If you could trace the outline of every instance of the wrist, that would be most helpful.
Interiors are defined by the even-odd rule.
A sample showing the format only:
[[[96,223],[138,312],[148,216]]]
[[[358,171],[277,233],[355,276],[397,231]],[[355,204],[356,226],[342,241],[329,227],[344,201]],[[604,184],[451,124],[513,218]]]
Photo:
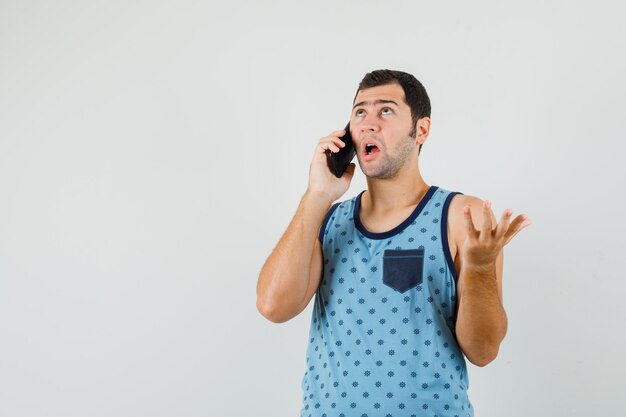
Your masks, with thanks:
[[[467,262],[462,265],[462,270],[484,274],[495,274],[496,270],[496,266],[495,262],[491,263],[473,263]]]
[[[317,203],[329,206],[334,202],[336,198],[325,191],[311,188],[307,188],[302,198],[304,200],[308,200]]]

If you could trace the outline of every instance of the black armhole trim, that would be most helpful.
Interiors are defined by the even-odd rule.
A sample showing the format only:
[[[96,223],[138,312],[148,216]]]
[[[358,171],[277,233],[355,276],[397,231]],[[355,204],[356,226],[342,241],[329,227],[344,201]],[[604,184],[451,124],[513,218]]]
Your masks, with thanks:
[[[321,225],[319,233],[319,239],[322,244],[323,244],[323,239],[325,232],[326,227],[328,222],[329,222],[331,216],[340,204],[339,202],[331,206],[331,207],[328,211]]]
[[[454,260],[452,258],[448,239],[448,235],[447,231],[448,227],[448,216],[449,206],[451,201],[454,196],[458,194],[463,195],[463,193],[457,192],[451,192],[446,198],[443,207],[442,212],[441,233],[442,239],[443,249],[448,267],[452,274],[456,284],[458,281],[458,272],[454,264]]]

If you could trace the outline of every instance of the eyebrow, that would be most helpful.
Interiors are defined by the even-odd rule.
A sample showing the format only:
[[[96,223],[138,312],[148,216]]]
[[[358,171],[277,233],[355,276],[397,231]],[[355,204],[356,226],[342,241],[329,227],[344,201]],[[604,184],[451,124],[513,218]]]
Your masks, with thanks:
[[[376,105],[379,104],[393,104],[398,107],[399,107],[397,103],[396,102],[391,100],[386,100],[381,99],[377,100],[370,104]],[[368,105],[371,103],[367,101],[362,101],[358,103],[356,103],[353,107],[353,109],[359,106]]]

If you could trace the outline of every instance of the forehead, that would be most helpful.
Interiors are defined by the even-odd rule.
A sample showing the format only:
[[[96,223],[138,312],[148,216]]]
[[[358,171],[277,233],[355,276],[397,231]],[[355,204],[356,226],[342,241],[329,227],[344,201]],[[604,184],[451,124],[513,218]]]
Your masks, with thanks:
[[[406,106],[404,92],[401,86],[395,82],[391,84],[383,85],[365,89],[359,91],[354,101],[355,104],[365,101],[371,103],[377,100],[391,100],[396,102],[400,106]]]

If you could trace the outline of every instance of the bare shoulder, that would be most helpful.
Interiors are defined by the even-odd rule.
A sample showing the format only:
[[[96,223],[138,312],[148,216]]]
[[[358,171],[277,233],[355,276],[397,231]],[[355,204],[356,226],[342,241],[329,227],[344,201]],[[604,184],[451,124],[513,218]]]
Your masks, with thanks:
[[[465,238],[466,228],[463,210],[463,206],[469,206],[476,226],[480,226],[476,222],[477,215],[479,215],[482,211],[483,200],[475,196],[469,195],[457,194],[450,202],[448,218],[451,238],[458,247]]]

